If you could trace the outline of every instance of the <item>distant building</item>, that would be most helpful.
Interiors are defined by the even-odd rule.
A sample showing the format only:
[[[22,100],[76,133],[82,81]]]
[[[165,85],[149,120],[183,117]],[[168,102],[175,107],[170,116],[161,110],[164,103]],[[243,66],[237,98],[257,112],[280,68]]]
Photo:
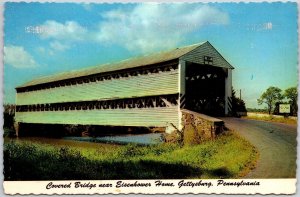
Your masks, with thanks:
[[[232,67],[209,42],[205,42],[164,52],[129,59],[115,63],[107,64],[81,70],[62,73],[33,80],[16,88],[17,93],[16,100],[16,113],[15,118],[17,125],[21,123],[62,124],[125,126],[165,127],[169,122],[180,128],[181,122],[181,109],[186,109],[210,115],[227,115],[230,111],[229,97],[231,97],[232,77]]]

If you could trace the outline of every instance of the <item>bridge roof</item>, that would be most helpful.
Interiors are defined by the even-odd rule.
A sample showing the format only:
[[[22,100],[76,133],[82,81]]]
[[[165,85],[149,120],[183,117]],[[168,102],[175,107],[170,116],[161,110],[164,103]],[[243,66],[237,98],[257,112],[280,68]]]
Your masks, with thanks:
[[[87,76],[96,74],[128,69],[133,68],[146,66],[164,62],[172,60],[177,59],[192,51],[202,45],[210,42],[206,41],[206,42],[199,43],[170,50],[152,54],[148,55],[140,56],[113,63],[109,63],[95,66],[78,70],[74,70],[43,77],[35,79],[17,87],[20,88],[42,84],[69,79]],[[223,67],[233,68],[229,63]]]

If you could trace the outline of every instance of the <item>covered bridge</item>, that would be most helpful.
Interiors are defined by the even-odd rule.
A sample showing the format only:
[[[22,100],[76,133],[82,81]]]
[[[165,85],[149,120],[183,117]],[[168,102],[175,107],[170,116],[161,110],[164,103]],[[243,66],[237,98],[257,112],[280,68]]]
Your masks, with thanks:
[[[208,41],[164,52],[129,59],[115,63],[106,64],[81,70],[62,73],[33,80],[17,87],[15,120],[17,124],[21,123],[95,125],[151,127],[165,127],[169,122],[178,127],[182,124],[182,109],[185,109],[209,115],[227,115],[230,111],[229,97],[231,97],[232,77],[232,67]]]

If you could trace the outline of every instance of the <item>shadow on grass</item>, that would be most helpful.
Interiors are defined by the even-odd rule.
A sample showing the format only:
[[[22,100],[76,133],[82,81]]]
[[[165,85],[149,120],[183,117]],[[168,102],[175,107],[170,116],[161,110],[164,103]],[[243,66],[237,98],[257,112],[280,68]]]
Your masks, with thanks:
[[[228,170],[226,167],[221,167],[223,168],[220,168],[212,170],[206,171],[207,174],[211,176],[209,177],[225,178],[229,178],[233,176],[231,172],[229,171]]]
[[[162,162],[146,161],[141,160],[137,162],[130,161],[104,162],[93,162],[82,160],[73,166],[74,163],[69,161],[64,162],[60,161],[55,162],[48,165],[44,162],[38,161],[35,163],[20,161],[15,161],[8,166],[5,162],[5,171],[4,169],[5,180],[98,180],[131,179],[163,179],[186,178],[197,174],[201,175],[201,170],[179,164],[167,164]]]
[[[231,175],[226,168],[222,168],[214,170],[206,170],[185,165],[181,163],[168,163],[161,161],[157,161],[142,159],[137,159],[133,160],[125,157],[124,159],[112,160],[107,159],[102,161],[96,160],[91,160],[82,156],[80,152],[62,148],[55,151],[43,151],[39,150],[34,146],[23,146],[21,147],[15,144],[10,144],[4,148],[4,181],[27,180],[97,180],[140,179],[182,179],[194,177],[200,178],[203,174],[218,178],[226,178],[231,176]]]

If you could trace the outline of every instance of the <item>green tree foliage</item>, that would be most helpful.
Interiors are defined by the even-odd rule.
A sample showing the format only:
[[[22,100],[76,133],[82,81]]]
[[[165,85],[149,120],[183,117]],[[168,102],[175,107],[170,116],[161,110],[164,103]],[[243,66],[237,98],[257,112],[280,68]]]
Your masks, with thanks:
[[[4,104],[3,106],[4,110],[3,113],[4,119],[4,123],[3,127],[6,128],[12,129],[13,127],[14,121],[15,109],[15,105],[11,104]]]
[[[297,91],[297,87],[293,87],[286,89],[284,93],[284,95],[288,100],[288,101],[291,106],[291,114],[293,115],[297,115],[298,108],[297,103],[297,98],[298,94]]]
[[[245,102],[241,99],[237,97],[236,98],[236,93],[234,89],[232,88],[232,114],[234,116],[239,116],[237,112],[247,112],[245,105]]]
[[[271,114],[272,109],[274,108],[276,103],[281,101],[284,98],[282,94],[281,95],[282,90],[281,89],[277,87],[273,87],[271,86],[263,93],[259,99],[257,99],[259,105],[263,104],[264,103],[267,105],[267,109],[269,114]]]

